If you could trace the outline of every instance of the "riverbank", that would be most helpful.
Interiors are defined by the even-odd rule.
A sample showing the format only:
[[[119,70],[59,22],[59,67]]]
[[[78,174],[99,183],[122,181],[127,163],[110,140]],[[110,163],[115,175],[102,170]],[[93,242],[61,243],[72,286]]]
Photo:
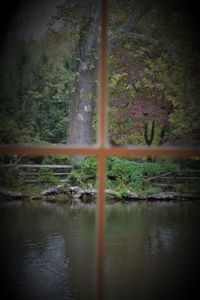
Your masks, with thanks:
[[[196,161],[179,161],[167,159],[158,160],[150,163],[145,161],[138,161],[124,158],[111,157],[107,159],[106,168],[105,192],[107,202],[114,203],[119,201],[123,202],[140,201],[181,201],[198,199],[200,194],[200,164]],[[71,168],[69,173],[58,180],[50,171],[45,169],[47,165],[42,165],[44,167],[44,173],[35,180],[28,180],[26,176],[22,178],[13,171],[15,173],[4,172],[1,179],[0,194],[1,201],[18,200],[28,200],[52,202],[71,203],[93,203],[96,201],[97,191],[96,184],[97,180],[96,176],[97,172],[97,162],[95,157],[88,157]],[[26,165],[21,166],[29,166],[34,169],[42,166],[40,165]],[[22,174],[30,174],[35,176],[35,172],[25,173]],[[48,165],[48,167],[54,168],[56,165]],[[67,166],[59,165],[59,169]]]
[[[85,189],[78,186],[69,186],[64,184],[46,188],[48,189],[39,190],[30,192],[23,192],[14,190],[10,190],[5,188],[0,187],[0,201],[13,201],[17,200],[28,201],[43,201],[51,203],[89,203],[95,203],[97,196],[97,190],[93,188]],[[195,193],[184,193],[169,191],[146,195],[139,195],[128,190],[122,195],[118,191],[111,189],[105,189],[106,199],[108,203],[124,202],[153,201],[185,201],[199,199],[199,194]]]

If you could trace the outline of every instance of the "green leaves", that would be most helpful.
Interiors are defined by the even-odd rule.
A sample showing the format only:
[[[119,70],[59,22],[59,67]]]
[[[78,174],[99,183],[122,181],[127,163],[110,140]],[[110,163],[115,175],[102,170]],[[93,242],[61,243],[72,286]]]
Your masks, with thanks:
[[[200,115],[199,104],[200,87],[199,80],[199,72],[200,60],[196,53],[196,48],[187,27],[187,16],[180,15],[178,12],[176,18],[171,18],[174,14],[173,7],[169,7],[165,12],[161,4],[154,9],[148,11],[130,33],[128,30],[121,35],[109,57],[110,76],[109,84],[110,92],[109,129],[111,138],[117,143],[129,143],[136,144],[145,142],[142,138],[144,134],[144,121],[151,122],[155,121],[156,126],[155,131],[154,146],[160,143],[160,135],[163,134],[162,125],[166,126],[164,142],[173,143],[174,136],[184,137],[185,133],[200,131],[200,123],[197,115]],[[112,37],[118,34],[119,29],[125,20],[129,18],[129,11],[126,5],[119,11],[117,7],[113,6],[113,16],[110,20],[110,27],[112,30]],[[138,102],[144,102],[149,103],[149,106],[153,105],[156,118],[151,118],[149,112],[141,111],[141,116],[134,116],[131,108]],[[117,106],[115,100],[121,98],[121,102]],[[147,113],[148,117],[144,120],[143,113]],[[131,139],[130,136],[135,137]]]
[[[110,158],[108,159],[107,170],[107,174],[108,178],[112,180],[114,185],[119,188],[125,187],[129,186],[133,188],[136,187],[141,184],[142,174],[142,168],[140,165],[138,168],[138,164],[136,164],[132,161],[125,159],[121,158],[117,158],[113,157],[115,158]]]
[[[75,184],[81,186],[87,186],[89,187],[94,186],[92,187],[96,186],[96,182],[97,166],[97,161],[96,157],[89,157],[85,159],[81,162],[81,163],[77,165],[76,169],[69,173],[68,179],[71,184]]]

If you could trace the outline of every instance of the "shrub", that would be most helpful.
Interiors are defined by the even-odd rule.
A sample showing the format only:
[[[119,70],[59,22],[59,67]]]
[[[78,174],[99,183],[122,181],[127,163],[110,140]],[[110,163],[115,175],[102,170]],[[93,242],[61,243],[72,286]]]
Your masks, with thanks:
[[[69,174],[68,179],[71,184],[75,184],[76,185],[92,187],[96,185],[96,178],[97,166],[97,162],[96,157],[87,157],[77,165],[76,164],[76,168]]]
[[[109,157],[107,160],[107,172],[106,187],[110,189],[114,189],[123,195],[125,195],[128,189],[135,192],[144,192],[142,191],[150,189],[151,183],[145,181],[146,177],[150,177],[159,175],[164,173],[171,172],[174,174],[180,174],[180,167],[176,164],[169,160],[164,160],[161,162],[137,162],[132,159],[121,158],[115,157]],[[69,174],[68,178],[70,183],[73,184],[83,186],[95,186],[96,184],[97,161],[96,157],[87,157],[76,166],[76,169]]]
[[[0,185],[4,187],[11,188],[21,187],[24,183],[23,179],[18,177],[15,169],[10,169],[8,168],[6,169],[1,166],[0,167]]]
[[[122,158],[113,157],[108,159],[107,166],[107,173],[108,179],[112,180],[115,186],[121,188],[122,188],[126,186],[133,187],[137,187],[141,185],[142,179],[142,164],[123,158]]]
[[[85,177],[84,179],[84,174],[80,172],[76,171],[72,171],[68,176],[68,180],[71,184],[76,185],[82,186],[84,185]]]
[[[69,156],[45,156],[42,160],[42,164],[56,164],[60,165],[67,164],[74,165],[75,161],[73,157]]]
[[[57,184],[59,180],[58,179],[57,177],[53,175],[53,171],[49,169],[45,168],[39,171],[38,182],[44,184],[44,183],[49,184]]]
[[[150,177],[152,176],[156,176],[161,174],[170,172],[176,175],[179,175],[181,171],[180,168],[180,166],[174,163],[170,160],[165,160],[159,163],[155,162],[152,163],[150,162],[143,163],[143,174]]]
[[[81,164],[81,172],[85,174],[84,175],[85,179],[91,179],[96,180],[97,168],[97,161],[96,157],[89,157],[85,159],[84,159],[82,163]]]

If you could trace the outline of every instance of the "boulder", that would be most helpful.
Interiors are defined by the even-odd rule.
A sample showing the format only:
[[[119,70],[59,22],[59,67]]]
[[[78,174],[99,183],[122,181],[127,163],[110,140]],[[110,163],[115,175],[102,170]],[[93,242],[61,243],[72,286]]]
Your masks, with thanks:
[[[59,185],[55,187],[53,187],[51,188],[42,192],[42,196],[54,195],[58,194],[62,191],[63,187],[63,185]]]
[[[83,192],[80,197],[83,202],[86,203],[92,203],[96,201],[96,196],[97,192],[96,189],[90,188],[91,189],[87,189],[83,190]]]
[[[23,195],[24,194],[18,191],[14,191],[8,190],[4,188],[0,188],[0,194],[1,198],[7,200],[7,199],[12,200],[22,200],[26,197]]]
[[[147,197],[148,200],[176,200],[181,198],[181,194],[176,192],[163,192],[161,193],[152,195]]]
[[[120,193],[117,192],[111,189],[106,189],[105,192],[107,199],[108,200],[121,199],[121,197]]]
[[[69,192],[77,197],[80,197],[84,192],[84,190],[78,186],[71,186],[68,188],[68,192]]]
[[[126,197],[124,198],[127,198],[131,200],[140,200],[140,197],[135,193],[128,190],[127,193]]]

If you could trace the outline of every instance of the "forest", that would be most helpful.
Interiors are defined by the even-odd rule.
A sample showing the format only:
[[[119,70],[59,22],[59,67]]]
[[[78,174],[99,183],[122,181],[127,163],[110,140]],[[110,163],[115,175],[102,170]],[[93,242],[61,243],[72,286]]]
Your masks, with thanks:
[[[199,36],[195,21],[187,7],[175,1],[124,1],[120,4],[113,0],[109,6],[108,43],[109,48],[108,59],[109,68],[108,131],[110,141],[116,144],[169,145],[185,145],[190,146],[199,144],[200,111],[199,98]],[[32,37],[27,38],[17,35],[17,28],[13,29],[9,32],[4,50],[1,56],[1,88],[0,100],[1,126],[0,130],[1,144],[16,143],[77,143],[90,144],[95,142],[96,136],[96,109],[98,77],[98,43],[99,11],[98,2],[92,0],[88,2],[78,0],[71,2],[67,1],[60,5],[51,23],[63,19],[60,26],[56,31],[50,23],[49,29],[43,36],[37,39]],[[84,134],[81,141],[82,130]]]
[[[134,0],[121,2],[113,0],[109,3],[108,30],[108,86],[109,90],[108,101],[108,142],[112,145],[178,146],[183,147],[198,147],[200,143],[200,103],[199,99],[200,91],[199,77],[200,67],[198,23],[193,8],[187,2],[159,0],[144,1]],[[61,1],[57,7],[45,33],[40,36],[35,36],[31,33],[27,36],[20,34],[19,28],[13,24],[8,34],[6,41],[1,51],[0,88],[0,144],[68,144],[83,145],[96,143],[97,123],[98,65],[99,26],[100,10],[98,1],[93,0],[87,1],[76,0],[72,1]]]

